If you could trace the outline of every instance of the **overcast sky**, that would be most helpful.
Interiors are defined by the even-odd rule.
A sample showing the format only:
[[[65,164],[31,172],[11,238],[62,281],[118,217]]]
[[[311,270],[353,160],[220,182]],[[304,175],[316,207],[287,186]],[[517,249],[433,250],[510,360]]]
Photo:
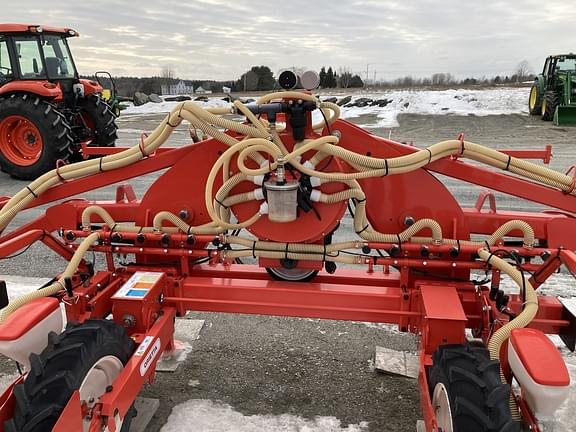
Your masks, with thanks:
[[[365,77],[367,66],[370,79],[394,78],[409,75],[420,77],[439,72],[449,72],[461,78],[512,74],[520,61],[527,60],[535,72],[540,70],[547,54],[576,51],[576,3],[572,0],[511,0],[507,1],[449,0],[319,0],[230,0],[90,0],[30,0],[14,1],[2,0],[0,20],[72,27],[82,35],[71,42],[78,68],[83,75],[107,68],[113,75],[149,76],[158,74],[169,65],[179,77],[189,79],[236,79],[252,65],[268,65],[275,73],[282,68],[294,66],[318,70],[323,65],[349,69]]]

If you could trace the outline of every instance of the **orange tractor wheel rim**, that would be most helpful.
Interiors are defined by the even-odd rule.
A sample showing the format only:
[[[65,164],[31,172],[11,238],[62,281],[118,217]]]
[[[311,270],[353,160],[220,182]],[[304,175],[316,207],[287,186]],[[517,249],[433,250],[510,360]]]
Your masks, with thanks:
[[[40,159],[43,149],[43,140],[39,129],[29,120],[25,117],[17,115],[13,115],[0,120],[0,151],[6,159],[16,165],[23,166],[30,166],[36,163]]]

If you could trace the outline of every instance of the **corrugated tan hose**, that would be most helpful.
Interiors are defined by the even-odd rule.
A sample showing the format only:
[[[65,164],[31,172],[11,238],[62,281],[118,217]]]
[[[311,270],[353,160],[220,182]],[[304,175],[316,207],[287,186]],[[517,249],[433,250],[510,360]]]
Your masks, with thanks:
[[[67,266],[65,270],[58,280],[47,287],[26,294],[10,301],[10,303],[0,311],[0,324],[11,314],[20,307],[37,298],[45,297],[53,295],[65,289],[65,278],[71,278],[75,273],[79,265],[85,254],[93,244],[95,242],[99,239],[99,233],[92,233],[81,242]]]
[[[485,249],[480,249],[478,252],[480,258],[487,263],[497,268],[512,278],[515,283],[520,287],[524,287],[524,292],[525,300],[523,310],[513,319],[496,331],[489,340],[488,347],[491,359],[496,360],[500,360],[500,351],[503,344],[510,336],[512,330],[518,328],[524,328],[534,319],[538,311],[538,297],[536,292],[530,282],[526,280],[523,274],[511,265],[502,259],[495,256]],[[514,419],[520,421],[521,417],[513,394],[511,394],[509,403],[511,412]],[[508,383],[503,373],[502,368],[500,368],[500,373],[501,381],[506,384]]]
[[[409,155],[387,159],[374,158],[355,153],[337,146],[338,138],[330,136],[298,143],[292,152],[288,152],[276,130],[269,130],[267,123],[257,118],[240,103],[235,103],[236,110],[244,114],[252,124],[245,124],[225,119],[215,114],[230,114],[230,109],[205,110],[188,101],[178,105],[146,139],[138,146],[117,154],[62,167],[46,174],[15,195],[0,212],[0,231],[6,227],[18,212],[27,206],[33,199],[64,179],[73,179],[130,165],[152,153],[163,144],[182,119],[230,147],[217,161],[209,175],[205,192],[206,207],[213,222],[197,227],[192,227],[170,212],[160,212],[154,217],[154,227],[136,227],[126,224],[119,225],[102,209],[90,206],[84,213],[82,219],[83,226],[89,229],[91,215],[98,215],[112,230],[211,233],[250,226],[262,215],[258,212],[246,221],[234,224],[229,222],[230,212],[213,201],[213,184],[220,169],[224,169],[224,184],[216,193],[217,200],[227,206],[255,199],[254,192],[228,196],[232,189],[243,181],[251,181],[276,169],[276,160],[281,157],[302,173],[328,181],[344,182],[350,189],[332,194],[319,193],[319,202],[336,203],[353,198],[359,201],[354,222],[356,230],[366,240],[388,242],[403,241],[428,242],[457,242],[451,239],[443,239],[440,224],[430,219],[420,220],[399,234],[376,233],[368,223],[365,210],[365,196],[356,179],[407,173],[425,166],[431,162],[452,155],[458,155],[509,171],[573,194],[571,177],[472,143],[455,140],[442,142]],[[340,250],[362,247],[362,241],[345,242],[327,246],[319,245],[291,244],[257,241],[255,250],[253,241],[236,237],[227,237],[227,242],[253,249],[249,251],[236,250],[222,251],[222,257],[230,258],[253,255],[270,258],[310,259],[361,264],[365,258],[360,256],[338,256]],[[53,294],[62,290],[64,278],[73,275],[84,254],[99,236],[94,232],[81,243],[59,281],[46,288],[16,300],[0,312],[0,322],[13,311],[33,298]],[[512,328],[526,325],[533,317],[537,308],[536,294],[530,285],[526,283],[527,305],[520,315],[494,334],[489,345],[491,356],[498,358],[499,348]],[[327,115],[328,123],[332,123],[339,117],[339,108],[334,104],[320,103],[313,96],[294,92],[283,92],[264,96],[257,103],[264,103],[281,98],[293,98],[312,101]],[[498,229],[486,242],[491,246],[512,230],[518,229],[523,232],[525,246],[531,246],[534,239],[530,226],[522,221],[510,221]],[[328,156],[335,156],[345,161],[358,171],[353,173],[327,172],[314,170],[317,163]],[[504,261],[483,249],[478,252],[481,258],[508,274],[520,285],[518,271]],[[235,156],[241,172],[228,179],[228,167]],[[222,132],[218,128],[231,129],[246,138],[241,141]],[[300,163],[301,156],[308,151],[316,152],[307,163]],[[246,159],[254,160],[262,167],[250,170],[245,164]],[[424,229],[431,229],[432,237],[414,237]],[[271,155],[274,162],[266,166],[262,154]],[[163,227],[165,220],[175,227]],[[480,246],[484,243],[466,242]],[[313,128],[322,127],[321,122]]]

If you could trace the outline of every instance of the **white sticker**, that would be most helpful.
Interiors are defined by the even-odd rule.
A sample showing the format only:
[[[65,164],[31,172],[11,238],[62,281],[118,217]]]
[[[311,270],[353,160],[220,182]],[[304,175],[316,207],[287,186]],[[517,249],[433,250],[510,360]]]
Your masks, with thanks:
[[[160,339],[156,339],[154,344],[142,362],[140,366],[140,372],[141,376],[144,376],[155,358],[159,353],[160,351],[161,343]]]
[[[145,352],[150,344],[153,340],[153,336],[146,336],[139,346],[134,354],[136,356],[142,356]]]

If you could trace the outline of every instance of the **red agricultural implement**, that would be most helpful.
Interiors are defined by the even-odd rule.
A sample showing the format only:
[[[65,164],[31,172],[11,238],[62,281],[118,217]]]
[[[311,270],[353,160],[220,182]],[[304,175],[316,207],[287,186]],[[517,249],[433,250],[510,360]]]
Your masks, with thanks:
[[[573,351],[576,334],[576,318],[557,297],[539,295],[538,288],[563,265],[576,272],[576,203],[574,178],[524,160],[529,158],[549,160],[550,152],[493,150],[458,138],[421,149],[380,138],[338,118],[339,108],[307,94],[287,91],[266,96],[248,106],[236,101],[232,109],[203,110],[192,102],[183,102],[149,135],[143,135],[139,147],[98,149],[108,155],[58,168],[34,182],[10,199],[0,200],[0,257],[7,257],[38,241],[70,262],[48,285],[8,304],[0,312],[0,352],[18,361],[27,371],[0,396],[0,419],[4,431],[127,431],[132,417],[133,403],[144,383],[154,380],[156,363],[163,352],[173,350],[174,319],[190,310],[395,323],[400,330],[420,335],[419,373],[422,413],[428,431],[538,431],[568,395],[570,379],[564,360],[545,334],[558,334]],[[555,209],[544,212],[497,211],[492,193],[483,194],[475,208],[462,208],[435,174],[451,177]],[[137,198],[129,185],[118,186],[115,201],[98,202],[65,198],[162,170],[143,197]],[[183,119],[211,138],[177,148],[160,147]],[[19,211],[58,201],[36,220],[8,232],[7,225]],[[107,268],[96,270],[85,256],[90,251],[105,256]],[[499,283],[505,274],[519,286],[515,293],[505,292]],[[320,110],[325,120],[312,124],[312,111]],[[246,117],[242,123],[222,115],[233,112]],[[62,305],[68,324],[63,331]]]

